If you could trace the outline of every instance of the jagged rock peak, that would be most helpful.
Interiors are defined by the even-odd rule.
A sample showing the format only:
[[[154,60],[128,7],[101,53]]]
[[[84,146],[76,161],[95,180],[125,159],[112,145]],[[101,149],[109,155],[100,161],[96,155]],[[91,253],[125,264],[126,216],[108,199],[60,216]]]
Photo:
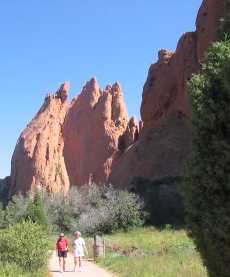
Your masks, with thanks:
[[[115,82],[112,86],[112,92],[114,95],[119,94],[123,94],[122,89],[122,88],[119,82]]]
[[[67,81],[65,81],[60,87],[57,91],[56,94],[56,96],[62,100],[62,102],[65,102],[67,100],[69,91],[70,89],[70,83]]]
[[[56,92],[57,93],[49,93],[46,95],[45,102],[50,102],[52,98],[53,99],[61,99],[61,102],[64,103],[68,98],[68,94],[70,89],[70,85],[68,81],[65,81]]]
[[[83,88],[82,92],[85,93],[89,93],[94,91],[98,91],[100,90],[98,82],[96,78],[97,77],[93,77],[87,82],[86,82],[85,86]]]
[[[112,89],[112,87],[109,83],[105,88],[104,92],[105,91],[111,91]]]
[[[174,52],[169,51],[165,49],[161,49],[158,53],[158,63],[168,63],[171,58],[174,54]]]

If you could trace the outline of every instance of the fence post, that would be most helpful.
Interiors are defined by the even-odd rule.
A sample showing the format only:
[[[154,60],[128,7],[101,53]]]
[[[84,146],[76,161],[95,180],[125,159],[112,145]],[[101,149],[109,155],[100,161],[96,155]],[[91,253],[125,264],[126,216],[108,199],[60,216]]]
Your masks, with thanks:
[[[94,259],[96,262],[96,258],[99,257],[105,257],[105,241],[102,237],[98,235],[94,235]]]

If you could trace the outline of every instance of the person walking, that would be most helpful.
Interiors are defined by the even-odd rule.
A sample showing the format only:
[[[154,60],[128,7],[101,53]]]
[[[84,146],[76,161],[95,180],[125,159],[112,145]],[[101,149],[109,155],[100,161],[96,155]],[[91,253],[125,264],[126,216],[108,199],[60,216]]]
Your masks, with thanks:
[[[65,272],[66,261],[68,249],[68,240],[65,238],[64,233],[61,233],[57,241],[56,246],[57,254],[59,258],[59,262],[60,272]]]
[[[85,244],[85,240],[81,237],[81,233],[78,231],[77,230],[74,234],[75,238],[73,242],[73,246],[74,264],[74,270],[76,273],[77,267],[78,262],[79,264],[79,271],[81,272],[83,271],[82,266],[82,259],[85,255],[85,253],[88,254],[88,252]]]

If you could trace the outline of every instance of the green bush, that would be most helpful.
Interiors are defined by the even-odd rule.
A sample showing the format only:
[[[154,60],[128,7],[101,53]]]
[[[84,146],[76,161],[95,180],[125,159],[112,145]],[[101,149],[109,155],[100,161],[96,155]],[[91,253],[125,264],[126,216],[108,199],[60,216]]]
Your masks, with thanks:
[[[0,231],[0,261],[3,263],[14,263],[21,268],[26,271],[31,271],[33,272],[47,265],[48,257],[49,244],[49,240],[47,234],[42,227],[37,224],[31,222],[27,222],[23,221],[4,230]]]
[[[193,137],[193,154],[188,166],[184,187],[184,194],[187,216],[187,223],[193,237],[207,267],[210,275],[214,277],[218,276],[225,277],[229,276],[230,252],[230,174],[229,165],[230,167],[230,41],[215,43],[208,52],[204,61],[201,72],[193,77],[190,83],[190,90],[192,99],[194,136]]]
[[[115,190],[112,186],[98,187],[94,185],[89,189],[87,205],[88,209],[86,209],[82,214],[81,212],[78,224],[78,228],[84,232],[89,234],[93,234],[97,232],[102,233],[111,233],[118,230],[127,230],[139,226],[143,225],[143,220],[141,220],[142,215],[142,203],[138,197],[134,194],[126,191],[121,191]]]
[[[53,231],[68,231],[72,232],[78,229],[85,233],[92,234],[96,232],[109,233],[119,229],[126,230],[136,226],[139,226],[144,222],[140,219],[142,215],[141,208],[142,208],[140,199],[132,193],[127,193],[129,192],[115,190],[112,186],[98,186],[93,183],[90,187],[78,188],[73,188],[65,195],[60,193],[50,196],[45,196],[45,205],[50,225],[51,223]]]
[[[29,220],[37,223],[43,226],[44,230],[51,230],[57,232],[63,231],[66,232],[72,232],[78,229],[91,234],[97,232],[110,233],[118,229],[127,230],[134,227],[139,226],[144,222],[140,219],[143,217],[142,208],[142,203],[139,198],[135,194],[124,191],[115,190],[112,186],[98,186],[94,184],[89,187],[77,188],[71,188],[69,192],[65,194],[61,193],[50,194],[44,191],[36,194],[33,198],[30,194],[26,196],[17,195],[11,200],[5,210],[0,209],[0,228],[5,228],[10,226],[23,220]]]
[[[31,220],[31,221],[40,225],[46,230],[48,230],[48,221],[46,213],[45,213],[43,200],[40,193],[37,193],[29,202],[27,207],[26,216],[27,219]]]
[[[85,205],[84,201],[82,201],[82,195],[77,188],[71,188],[67,194],[60,193],[56,193],[52,195],[45,193],[44,202],[45,207],[50,227],[53,231],[65,231],[63,232],[74,231],[76,228],[76,223],[78,220],[80,214]]]
[[[0,228],[4,228],[9,227],[9,226],[19,222],[26,217],[28,204],[30,200],[30,199],[29,195],[25,196],[18,194],[19,195],[14,195],[11,200],[8,204],[6,208],[3,210],[1,212]]]

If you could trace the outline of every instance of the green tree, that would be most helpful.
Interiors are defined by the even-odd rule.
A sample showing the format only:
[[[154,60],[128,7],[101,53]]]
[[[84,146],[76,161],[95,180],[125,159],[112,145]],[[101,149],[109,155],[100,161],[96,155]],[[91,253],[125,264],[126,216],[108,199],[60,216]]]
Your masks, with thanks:
[[[193,154],[191,160],[188,165],[187,173],[183,188],[188,227],[203,258],[204,262],[208,269],[210,276],[215,277],[219,276],[224,277],[229,276],[230,252],[230,145],[230,41],[222,41],[214,44],[208,52],[204,61],[200,74],[194,75],[190,83],[190,89],[192,101],[194,134],[193,135]]]
[[[37,224],[41,225],[43,227],[48,230],[48,220],[45,211],[42,197],[40,193],[36,193],[29,203],[27,209],[27,214],[26,218]]]

